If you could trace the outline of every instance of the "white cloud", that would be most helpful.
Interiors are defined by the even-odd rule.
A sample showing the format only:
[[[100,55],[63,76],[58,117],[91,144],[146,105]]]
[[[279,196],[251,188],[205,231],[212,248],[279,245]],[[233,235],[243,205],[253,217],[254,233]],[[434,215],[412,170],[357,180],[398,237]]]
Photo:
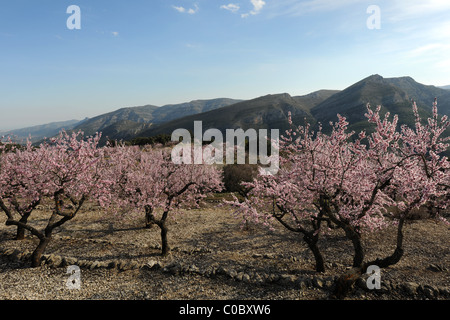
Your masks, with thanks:
[[[256,14],[260,12],[266,4],[265,1],[261,0],[251,0],[252,5],[253,3],[254,8],[255,9],[251,11],[251,14]]]
[[[185,8],[180,6],[181,7],[179,7],[172,5],[172,9],[173,8],[179,12],[182,13],[186,11],[186,10]]]
[[[118,33],[120,32],[114,31],[110,33],[115,37],[116,37],[120,34]]]
[[[191,8],[187,9],[181,6],[178,6],[172,5],[172,9],[173,8],[179,12],[182,13],[194,14],[198,12],[199,8],[197,4],[196,5],[195,3],[194,8]]]
[[[407,5],[404,1],[396,0],[392,2],[392,7],[390,8],[391,14],[390,20],[393,22],[397,22],[407,20],[419,19],[424,17],[427,15],[431,16],[431,15],[444,12],[450,10],[450,1],[446,0],[409,0]]]
[[[237,4],[236,4],[231,3],[227,5],[223,5],[219,8],[223,9],[233,12],[233,13],[238,11],[240,8],[241,7]]]
[[[260,13],[260,12],[266,4],[267,3],[263,0],[251,0],[251,4],[253,5],[253,11],[252,9],[249,13],[241,14],[241,17],[244,18],[248,17],[250,15],[256,15]]]
[[[189,14],[195,14],[198,10],[199,8],[197,4],[194,5],[195,9],[190,8],[188,11]]]

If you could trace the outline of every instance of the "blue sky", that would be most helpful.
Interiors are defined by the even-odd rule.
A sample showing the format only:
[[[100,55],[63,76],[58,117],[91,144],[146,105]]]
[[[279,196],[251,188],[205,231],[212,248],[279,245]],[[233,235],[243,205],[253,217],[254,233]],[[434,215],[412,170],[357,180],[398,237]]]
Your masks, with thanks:
[[[1,2],[0,11],[0,131],[56,121],[91,117],[123,107],[149,104],[158,105],[222,97],[249,99],[267,94],[287,92],[292,95],[303,95],[319,89],[342,89],[372,74],[379,74],[385,77],[411,76],[418,82],[435,85],[450,85],[450,1],[446,0],[304,0],[144,0],[122,1],[90,0],[15,0]],[[71,15],[66,12],[70,4],[80,7],[81,29],[69,30],[66,23]],[[380,29],[369,29],[367,23],[376,12],[367,9],[372,5],[379,6]]]

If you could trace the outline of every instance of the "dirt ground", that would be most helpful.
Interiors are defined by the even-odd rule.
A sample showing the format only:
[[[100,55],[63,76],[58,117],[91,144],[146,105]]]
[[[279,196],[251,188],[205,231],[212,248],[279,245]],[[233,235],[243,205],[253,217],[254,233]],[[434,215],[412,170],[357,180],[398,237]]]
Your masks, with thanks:
[[[319,274],[314,271],[314,258],[299,236],[278,225],[271,231],[262,226],[252,225],[247,229],[241,229],[242,221],[233,215],[230,207],[219,207],[213,202],[200,209],[186,211],[169,221],[169,243],[172,249],[168,257],[160,257],[160,237],[159,228],[145,229],[143,216],[135,216],[122,219],[115,216],[107,216],[96,206],[87,206],[77,217],[60,228],[45,253],[75,258],[79,261],[133,261],[141,267],[122,270],[118,268],[81,268],[81,285],[79,290],[67,289],[67,266],[54,267],[45,264],[37,268],[30,268],[29,263],[23,260],[15,260],[0,254],[0,299],[64,300],[69,299],[90,300],[143,300],[322,300],[331,299],[332,280],[349,269],[352,263],[352,246],[339,229],[323,237],[319,244],[326,260],[327,272]],[[404,256],[399,263],[381,271],[381,282],[384,286],[384,291],[370,291],[356,288],[347,299],[364,300],[378,300],[423,299],[421,295],[407,295],[402,288],[403,284],[413,284],[423,287],[440,288],[444,294],[436,295],[435,299],[450,299],[445,294],[450,287],[450,227],[431,220],[408,221],[404,229]],[[395,249],[395,228],[388,229],[364,237],[367,260],[388,255]],[[24,241],[13,240],[16,228],[5,226],[6,217],[0,214],[0,249],[18,249],[23,252],[32,252],[37,243],[37,239],[28,235]],[[31,223],[39,227],[44,226],[48,217],[48,209],[44,204],[33,214]],[[159,263],[162,268],[151,268],[154,263]]]

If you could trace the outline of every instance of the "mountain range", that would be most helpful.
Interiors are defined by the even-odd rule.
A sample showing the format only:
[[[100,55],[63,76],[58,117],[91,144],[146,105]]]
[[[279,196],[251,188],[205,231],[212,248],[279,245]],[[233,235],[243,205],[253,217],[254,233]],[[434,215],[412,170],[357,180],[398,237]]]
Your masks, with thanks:
[[[423,117],[430,116],[434,99],[438,98],[438,109],[440,114],[450,115],[450,86],[440,87],[420,84],[410,77],[384,78],[379,75],[372,75],[342,90],[321,90],[302,96],[292,96],[288,93],[270,94],[248,100],[222,98],[206,100],[195,100],[190,102],[159,107],[151,105],[123,108],[88,119],[56,123],[17,130],[8,132],[18,137],[26,137],[31,134],[35,141],[56,134],[60,129],[82,131],[88,136],[101,131],[104,143],[107,139],[120,140],[129,140],[139,137],[149,137],[161,134],[171,134],[175,129],[184,128],[193,131],[194,121],[202,121],[203,130],[217,128],[223,132],[227,129],[280,129],[281,134],[288,127],[287,114],[291,112],[294,124],[303,124],[305,120],[313,125],[321,123],[325,131],[330,130],[329,121],[337,121],[337,114],[347,117],[351,129],[356,130],[367,128],[368,124],[364,116],[367,102],[372,106],[381,105],[382,111],[399,115],[399,122],[411,125],[414,120],[411,106],[412,100],[416,101],[420,113]]]

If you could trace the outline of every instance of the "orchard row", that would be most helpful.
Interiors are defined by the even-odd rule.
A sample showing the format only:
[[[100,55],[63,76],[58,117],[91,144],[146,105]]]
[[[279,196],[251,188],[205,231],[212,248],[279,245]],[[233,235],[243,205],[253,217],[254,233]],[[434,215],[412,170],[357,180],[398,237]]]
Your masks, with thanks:
[[[405,222],[414,210],[425,205],[440,210],[446,209],[449,200],[450,164],[444,154],[450,145],[444,135],[450,123],[445,116],[439,117],[436,100],[433,105],[433,115],[425,122],[421,120],[414,102],[412,108],[415,118],[415,127],[399,126],[397,116],[380,115],[380,106],[374,110],[368,105],[366,115],[371,131],[349,132],[347,119],[339,115],[329,135],[319,129],[314,133],[309,125],[295,127],[290,119],[291,128],[280,140],[279,170],[275,175],[260,174],[251,182],[243,183],[239,198],[224,202],[242,215],[245,221],[253,221],[270,226],[277,222],[292,232],[300,234],[315,258],[317,272],[325,271],[325,261],[317,242],[322,234],[331,228],[341,228],[354,247],[353,270],[340,278],[337,288],[339,295],[344,295],[352,283],[372,265],[383,268],[399,262],[403,254],[403,228]],[[109,215],[131,216],[134,211],[145,215],[147,224],[155,224],[161,229],[162,255],[169,253],[167,218],[181,207],[194,208],[207,194],[223,191],[223,174],[221,165],[193,164],[178,164],[171,160],[171,148],[128,146],[120,145],[99,147],[100,134],[85,138],[82,133],[68,134],[62,131],[59,136],[36,147],[30,143],[19,148],[7,143],[0,146],[0,208],[7,216],[6,225],[17,227],[17,239],[22,239],[26,230],[40,240],[31,257],[31,265],[37,267],[55,229],[73,219],[87,201],[97,201]],[[374,232],[391,224],[397,225],[396,247],[391,255],[366,262],[362,236],[367,232]],[[49,198],[53,204],[45,229],[40,230],[27,223],[37,206]],[[435,217],[447,224],[437,211]]]

